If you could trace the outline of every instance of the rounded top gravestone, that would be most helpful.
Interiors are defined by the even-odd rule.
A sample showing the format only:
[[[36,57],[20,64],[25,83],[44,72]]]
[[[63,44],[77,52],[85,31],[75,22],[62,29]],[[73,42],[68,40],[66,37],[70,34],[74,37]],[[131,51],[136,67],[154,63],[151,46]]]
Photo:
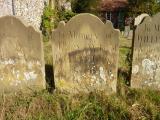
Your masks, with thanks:
[[[91,14],[86,13],[80,14],[72,18],[68,23],[60,22],[60,23],[57,29],[53,31],[52,36],[53,60],[54,67],[55,83],[56,87],[61,90],[65,90],[71,92],[84,91],[86,92],[94,90],[104,90],[110,93],[116,92],[117,74],[117,68],[119,40],[119,32],[113,28],[112,23],[108,21],[105,25],[98,17]]]
[[[145,13],[144,13],[140,15],[135,18],[134,25],[136,26],[140,24],[141,24],[145,17],[148,17],[149,15]]]
[[[135,88],[144,88],[148,87],[154,89],[160,90],[160,48],[160,13],[159,13],[152,17],[149,17],[149,16],[144,19],[142,23],[138,25],[135,31],[134,42],[133,54],[132,69],[131,86]]]
[[[28,89],[41,89],[45,88],[44,69],[44,63],[42,41],[41,37],[41,33],[35,30],[34,28],[23,23],[19,18],[11,16],[3,16],[5,17],[0,17],[0,90],[9,91],[13,90]]]

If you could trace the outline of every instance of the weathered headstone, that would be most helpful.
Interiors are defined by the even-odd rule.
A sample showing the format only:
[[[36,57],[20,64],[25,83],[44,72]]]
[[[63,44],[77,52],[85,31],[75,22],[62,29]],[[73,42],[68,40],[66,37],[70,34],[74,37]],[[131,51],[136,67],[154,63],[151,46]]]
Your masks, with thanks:
[[[143,20],[144,18],[150,16],[148,14],[144,13],[140,15],[135,18],[134,25],[136,26],[140,24]]]
[[[42,42],[41,35],[39,32],[35,31],[33,27],[24,25],[19,19],[12,16],[3,16],[5,17],[0,17],[0,92],[5,91],[12,91],[23,90],[33,89],[37,90],[45,88],[44,69],[43,51],[42,46]]]
[[[130,26],[125,26],[124,34],[124,38],[125,36],[127,38],[129,34],[130,30]]]
[[[144,88],[149,87],[151,88],[160,90],[160,13],[152,17],[146,17],[143,22],[139,25],[137,27],[135,31],[134,43],[133,54],[132,73],[131,82],[131,86],[134,88]]]
[[[110,94],[116,92],[117,78],[117,68],[119,41],[119,31],[115,30],[110,21],[105,24],[98,18],[95,15],[87,14],[80,14],[74,17],[66,24],[63,22],[61,22],[56,30],[52,34],[53,61],[54,66],[55,84],[56,88],[70,92],[74,92],[81,91],[88,92],[94,90],[104,90]]]
[[[128,35],[127,39],[132,40],[133,36],[133,30],[130,30]]]

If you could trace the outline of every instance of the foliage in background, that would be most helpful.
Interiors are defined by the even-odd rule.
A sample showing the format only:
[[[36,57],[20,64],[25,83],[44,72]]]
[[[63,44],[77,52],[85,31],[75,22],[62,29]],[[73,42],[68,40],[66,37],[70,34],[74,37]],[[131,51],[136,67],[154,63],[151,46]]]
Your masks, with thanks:
[[[71,10],[67,10],[64,8],[65,7],[60,5],[58,0],[54,0],[56,1],[55,4],[56,2],[55,8],[57,11],[57,15],[58,19],[57,19],[56,23],[60,23],[58,22],[63,21],[68,22],[72,17],[76,15],[76,13],[75,13]],[[71,0],[65,0],[67,3],[68,1],[71,2]],[[57,24],[56,25],[57,27]]]
[[[135,17],[143,13],[148,13],[149,15],[153,15],[157,13],[158,12],[160,12],[160,4],[159,0],[128,0],[129,3],[128,8],[128,12],[129,16],[134,17]]]
[[[69,10],[65,11],[67,10],[63,10],[58,12],[59,17],[59,21],[65,21],[65,22],[69,21],[72,17],[76,15],[77,14]]]
[[[48,36],[49,37],[53,28],[54,28],[54,19],[58,19],[56,17],[56,10],[54,10],[48,5],[46,5],[44,9],[42,18],[41,29],[44,36]]]
[[[101,1],[99,0],[72,0],[72,10],[77,13],[83,13],[88,12],[86,13],[90,12],[88,13],[98,14],[98,6],[99,6]]]
[[[65,22],[69,21],[72,17],[76,15],[76,13],[72,12],[72,11],[60,9],[58,6],[55,6],[55,8],[52,8],[50,4],[48,5],[46,5],[44,9],[44,11],[42,17],[41,29],[44,36],[44,39],[47,40],[50,38],[51,32],[54,28],[56,28],[59,22],[61,21],[65,21]]]

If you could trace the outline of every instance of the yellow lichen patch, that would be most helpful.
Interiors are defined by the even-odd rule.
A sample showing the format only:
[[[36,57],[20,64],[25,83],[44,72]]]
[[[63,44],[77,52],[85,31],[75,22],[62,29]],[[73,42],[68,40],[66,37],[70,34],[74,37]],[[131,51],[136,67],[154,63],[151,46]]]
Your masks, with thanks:
[[[70,82],[68,82],[64,80],[59,80],[56,86],[59,88],[68,89],[74,88],[75,86],[75,84],[73,84]]]

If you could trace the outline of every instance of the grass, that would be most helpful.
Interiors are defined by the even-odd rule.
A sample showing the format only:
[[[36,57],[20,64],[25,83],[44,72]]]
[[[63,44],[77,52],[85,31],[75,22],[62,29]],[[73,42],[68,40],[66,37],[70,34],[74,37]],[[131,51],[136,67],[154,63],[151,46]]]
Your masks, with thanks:
[[[51,76],[53,76],[51,43],[47,42],[44,42],[45,51],[46,73],[46,79],[48,83],[48,90],[40,91],[41,92],[25,93],[21,92],[14,94],[6,94],[8,95],[2,94],[0,97],[0,120],[160,120],[160,91],[144,90],[139,90],[131,89],[128,85],[129,80],[128,78],[130,70],[130,47],[131,43],[125,39],[121,37],[120,46],[120,54],[119,71],[118,90],[117,94],[112,95],[108,96],[104,92],[100,92],[96,91],[88,94],[84,93],[72,94],[63,93],[58,91],[53,91],[54,84]]]
[[[45,64],[52,65],[53,58],[52,57],[52,50],[51,41],[44,41],[44,54]]]
[[[119,62],[118,75],[120,83],[119,84],[123,82],[125,84],[129,86],[130,84],[130,80],[129,82],[130,78],[131,62],[131,51],[132,41],[124,38],[121,36],[120,37],[120,41],[119,56]]]
[[[160,120],[160,93],[155,91],[145,90],[133,90],[129,89],[124,96],[118,95],[114,95],[108,96],[104,94],[106,93],[100,92],[93,92],[89,94],[81,93],[74,95],[62,93],[57,91],[51,94],[46,91],[36,92],[28,94],[18,93],[15,95],[3,95],[0,101],[0,120],[15,120],[19,119],[30,120],[129,120],[129,119],[133,120],[137,119],[142,120],[142,119],[147,120],[153,119],[154,120]]]

